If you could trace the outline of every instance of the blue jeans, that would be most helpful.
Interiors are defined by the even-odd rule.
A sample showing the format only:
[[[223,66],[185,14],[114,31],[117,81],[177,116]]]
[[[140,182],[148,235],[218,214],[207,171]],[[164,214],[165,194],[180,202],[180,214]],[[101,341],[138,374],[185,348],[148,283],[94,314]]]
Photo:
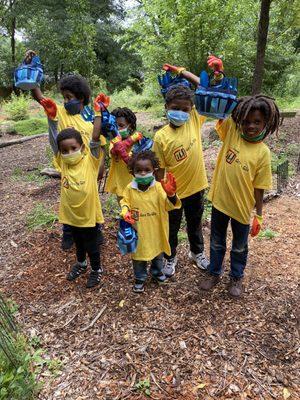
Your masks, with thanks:
[[[139,280],[144,282],[147,278],[148,274],[147,273],[147,261],[133,260],[132,259],[135,279]],[[161,253],[151,261],[150,272],[152,276],[159,276],[162,274],[164,253]]]
[[[227,215],[217,210],[216,208],[212,207],[211,227],[210,250],[210,259],[209,272],[214,275],[221,275],[223,262],[226,251],[226,239],[229,220],[231,220],[231,225],[233,237],[230,255],[230,263],[231,267],[230,276],[236,278],[242,278],[244,274],[244,270],[247,262],[248,248],[248,238],[250,226],[241,223],[231,218]]]

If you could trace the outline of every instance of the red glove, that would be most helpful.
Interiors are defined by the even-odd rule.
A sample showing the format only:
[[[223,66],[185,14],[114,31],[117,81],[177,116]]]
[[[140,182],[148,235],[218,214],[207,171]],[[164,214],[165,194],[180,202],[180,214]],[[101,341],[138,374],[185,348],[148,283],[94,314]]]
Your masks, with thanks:
[[[128,145],[126,145],[125,141],[119,141],[114,143],[112,148],[111,150],[111,154],[116,157],[120,158],[127,164],[129,160],[128,149]]]
[[[162,180],[160,181],[162,186],[168,197],[173,197],[176,193],[176,191],[177,187],[175,178],[172,173],[168,172],[167,171],[166,177]]]
[[[56,116],[57,112],[57,108],[56,103],[52,100],[48,98],[42,98],[44,99],[40,100],[40,103],[43,107],[47,116],[51,119],[54,119]]]
[[[169,71],[175,73],[179,75],[180,74],[187,69],[183,67],[181,67],[173,66],[169,64],[164,64],[162,68],[166,71]]]
[[[263,219],[262,216],[256,215],[255,215],[253,219],[252,226],[250,231],[250,235],[253,237],[257,236],[261,229]]]
[[[131,212],[128,208],[127,206],[123,206],[120,214],[121,216],[126,222],[130,224],[134,224],[136,222],[132,216]]]
[[[94,101],[94,109],[97,113],[98,112],[104,109],[104,107],[106,108],[109,106],[110,102],[110,97],[104,94],[105,93],[102,93],[98,94]]]
[[[208,58],[207,63],[209,68],[213,70],[215,72],[220,72],[224,70],[223,65],[223,63],[221,59],[214,56],[215,55],[210,55]]]

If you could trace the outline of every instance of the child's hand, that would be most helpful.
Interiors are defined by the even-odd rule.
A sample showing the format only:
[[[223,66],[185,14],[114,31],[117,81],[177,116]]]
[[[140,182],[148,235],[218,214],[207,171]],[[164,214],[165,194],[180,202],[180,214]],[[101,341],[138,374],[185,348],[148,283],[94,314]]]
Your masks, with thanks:
[[[43,107],[47,116],[51,119],[53,119],[56,117],[57,109],[56,103],[52,100],[48,98],[42,98],[40,101],[40,103]]]
[[[32,60],[33,57],[36,56],[36,52],[32,50],[27,50],[25,54],[25,56],[24,60],[25,64],[30,64]]]
[[[187,69],[183,67],[179,67],[168,64],[164,64],[162,68],[166,71],[169,71],[175,73],[179,75],[184,71]]]
[[[132,216],[131,211],[127,208],[129,207],[125,206],[122,209],[122,210],[120,214],[123,219],[128,223],[130,224],[134,224],[135,222],[135,221]]]
[[[255,215],[252,222],[252,226],[250,231],[250,235],[253,237],[257,236],[261,229],[262,224],[263,220],[263,217],[258,215]]]
[[[175,178],[173,174],[169,172],[167,172],[166,177],[160,181],[162,186],[168,197],[173,197],[176,193],[176,191],[177,187]]]
[[[215,55],[210,55],[207,60],[208,67],[214,71],[215,72],[219,72],[224,70],[223,65],[223,63],[221,59],[214,56]]]
[[[108,107],[110,103],[110,97],[106,95],[103,93],[99,93],[95,99],[94,102],[94,110],[97,112],[102,111],[103,109]]]

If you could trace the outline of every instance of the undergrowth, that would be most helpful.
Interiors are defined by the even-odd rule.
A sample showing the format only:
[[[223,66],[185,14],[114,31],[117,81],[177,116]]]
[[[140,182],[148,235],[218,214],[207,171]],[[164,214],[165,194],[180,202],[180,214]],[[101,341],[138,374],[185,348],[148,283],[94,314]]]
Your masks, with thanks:
[[[40,203],[37,203],[33,209],[31,210],[27,216],[27,225],[30,230],[34,230],[39,229],[45,227],[52,228],[54,224],[57,220],[57,216],[51,209],[47,208],[44,204]]]

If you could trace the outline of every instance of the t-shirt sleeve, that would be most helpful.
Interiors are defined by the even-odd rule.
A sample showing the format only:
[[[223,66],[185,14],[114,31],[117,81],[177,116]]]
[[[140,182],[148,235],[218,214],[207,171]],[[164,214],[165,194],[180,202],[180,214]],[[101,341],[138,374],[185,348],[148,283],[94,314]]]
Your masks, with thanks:
[[[166,211],[170,211],[172,210],[181,208],[182,204],[180,199],[179,199],[177,195],[176,198],[176,202],[174,205],[168,198],[167,196],[166,199]]]
[[[220,139],[220,140],[224,141],[229,131],[233,126],[234,122],[231,117],[230,117],[223,120],[218,120],[218,121],[215,127],[216,130]]]
[[[57,138],[58,134],[58,124],[57,120],[50,119],[48,116],[48,127],[49,139],[49,143],[54,154],[56,156],[58,152]]]
[[[128,186],[124,188],[123,195],[123,196],[120,202],[121,210],[123,207],[127,207],[130,211],[131,208],[130,197],[130,190]]]
[[[90,151],[88,152],[88,156],[89,156],[94,167],[94,168],[98,171],[99,166],[104,155],[101,146],[101,141],[97,142],[95,142],[91,140],[89,144]]]
[[[158,139],[159,138],[154,137],[153,151],[154,151],[156,155],[159,160],[160,166],[160,168],[165,168],[166,166],[165,158],[164,155],[161,143],[160,142]]]
[[[268,190],[272,189],[272,178],[271,163],[270,152],[268,148],[267,150],[264,154],[257,170],[256,173],[253,183],[253,187],[256,189],[263,189]]]

